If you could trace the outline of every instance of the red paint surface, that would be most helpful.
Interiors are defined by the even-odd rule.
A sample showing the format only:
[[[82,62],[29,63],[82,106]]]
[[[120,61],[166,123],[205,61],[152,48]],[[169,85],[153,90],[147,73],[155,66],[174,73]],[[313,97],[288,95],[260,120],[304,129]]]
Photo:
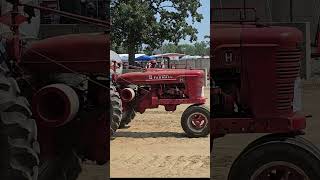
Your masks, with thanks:
[[[212,38],[211,45],[211,73],[222,72],[231,69],[238,68],[241,73],[240,81],[241,81],[240,95],[241,102],[252,110],[252,117],[244,118],[212,118],[211,132],[217,137],[224,134],[239,133],[268,133],[291,132],[299,131],[305,129],[306,125],[306,118],[293,112],[291,103],[294,95],[293,91],[295,78],[299,77],[301,54],[299,48],[302,41],[302,34],[298,29],[289,27],[274,27],[276,26],[263,27],[254,25],[234,24],[211,24],[211,34]],[[226,52],[232,52],[234,58],[231,63],[226,62],[225,57]],[[212,91],[212,95],[216,95],[222,92],[218,91]]]
[[[56,72],[54,73],[63,72],[71,72],[67,69],[63,68],[60,64],[74,71],[80,72],[91,73],[107,73],[109,65],[109,53],[107,48],[109,44],[109,37],[105,34],[100,34],[96,35],[90,34],[75,34],[73,35],[65,35],[46,39],[33,43],[30,47],[26,49],[22,57],[22,63],[23,67],[30,71],[45,72]],[[52,61],[53,59],[56,63]]]

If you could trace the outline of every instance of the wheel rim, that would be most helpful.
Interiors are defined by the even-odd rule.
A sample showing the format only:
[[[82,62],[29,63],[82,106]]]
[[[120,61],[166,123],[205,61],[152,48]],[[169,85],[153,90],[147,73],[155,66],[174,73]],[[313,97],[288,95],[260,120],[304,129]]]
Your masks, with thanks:
[[[250,180],[310,180],[310,179],[302,169],[292,163],[280,161],[275,161],[277,162],[272,162],[265,165],[256,170],[251,177]]]
[[[188,127],[192,130],[196,132],[201,132],[206,126],[208,121],[207,117],[204,114],[198,112],[191,114],[188,118]]]

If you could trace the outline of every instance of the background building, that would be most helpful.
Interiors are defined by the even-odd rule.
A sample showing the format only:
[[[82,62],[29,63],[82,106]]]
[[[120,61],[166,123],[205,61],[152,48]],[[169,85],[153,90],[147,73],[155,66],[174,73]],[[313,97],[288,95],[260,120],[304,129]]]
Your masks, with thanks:
[[[243,8],[245,2],[247,8],[256,8],[257,12],[257,16],[260,20],[258,21],[265,22],[281,22],[285,23],[292,22],[309,22],[310,24],[311,35],[311,39],[314,39],[316,34],[320,12],[320,0],[310,0],[306,1],[298,0],[215,0],[213,5],[215,8],[219,8],[234,7]],[[239,14],[235,12],[230,13],[224,12],[215,12],[212,16],[221,18],[223,14],[225,19],[231,18],[231,17],[235,18],[239,18]],[[252,12],[247,12],[248,18],[252,18]]]
[[[101,19],[106,19],[110,0],[67,0],[69,1],[61,0],[41,0],[40,3],[43,6],[69,12],[72,13],[86,16]],[[67,18],[61,17],[57,17],[56,15],[48,14],[43,14],[42,17],[42,21],[40,21],[44,24],[58,24],[56,23],[66,24],[75,23],[74,21]]]
[[[94,25],[79,22],[74,20],[49,13],[41,13],[41,22],[39,34],[39,38],[43,38],[65,34],[78,33],[102,32],[106,30]],[[41,0],[40,3],[41,6],[47,7],[72,13],[104,20],[110,19],[108,11],[109,9],[110,0],[51,0]]]
[[[301,30],[304,34],[304,57],[302,64],[302,77],[308,79],[315,77],[320,77],[320,61],[311,58],[311,54],[314,50],[314,44],[317,36],[319,16],[320,16],[320,0],[310,0],[306,1],[298,0],[213,0],[213,8],[225,8],[230,7],[243,8],[243,7],[256,9],[256,15],[259,19],[259,22],[265,23],[269,23],[273,25],[287,26],[291,26],[296,27]],[[217,20],[229,20],[240,19],[239,11],[219,11],[217,10],[212,13],[212,19]],[[254,19],[254,12],[246,11],[247,19]]]

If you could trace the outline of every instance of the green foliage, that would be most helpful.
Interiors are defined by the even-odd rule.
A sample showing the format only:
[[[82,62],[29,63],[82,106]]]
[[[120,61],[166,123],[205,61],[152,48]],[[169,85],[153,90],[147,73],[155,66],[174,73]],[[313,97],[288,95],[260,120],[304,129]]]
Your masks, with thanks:
[[[112,41],[112,48],[115,50],[121,49],[121,47],[126,47],[126,51],[129,55],[129,62],[132,63],[134,59],[134,55],[143,44],[147,45],[149,50],[152,49],[158,48],[166,41],[176,44],[182,39],[189,37],[190,42],[196,41],[198,31],[192,25],[187,22],[187,18],[192,17],[192,23],[197,22],[201,22],[203,16],[197,12],[198,9],[201,5],[200,0],[111,0],[111,15],[112,29],[111,33]]]
[[[198,55],[202,56],[209,55],[208,52],[210,51],[208,51],[209,49],[207,45],[207,43],[202,41],[203,42],[198,43],[198,42],[194,44],[194,55]]]
[[[207,42],[203,41],[199,42],[194,43],[196,44],[186,44],[176,45],[171,43],[163,45],[162,49],[160,50],[164,53],[180,53],[195,56],[204,56],[209,55],[210,51],[210,49]]]

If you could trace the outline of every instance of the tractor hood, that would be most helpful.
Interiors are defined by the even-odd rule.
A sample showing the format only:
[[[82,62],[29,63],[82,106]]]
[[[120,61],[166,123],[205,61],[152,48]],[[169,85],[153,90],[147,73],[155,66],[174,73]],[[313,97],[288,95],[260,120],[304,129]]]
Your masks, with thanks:
[[[211,43],[212,49],[216,49],[220,46],[224,46],[228,44],[231,45],[236,45],[241,44],[246,45],[246,44],[250,45],[255,44],[255,45],[264,44],[262,45],[271,44],[277,44],[283,48],[302,45],[296,42],[302,42],[302,32],[296,28],[291,27],[269,26],[246,25],[226,24],[215,24],[217,25],[211,24],[211,32],[213,37],[213,41]]]
[[[185,82],[186,79],[197,79],[199,83],[203,82],[204,75],[204,71],[200,70],[196,70],[176,69],[147,69],[146,71],[142,72],[135,72],[123,74],[118,76],[117,81],[117,83],[122,84],[128,85],[131,84],[139,85],[156,84],[172,84],[181,83]]]
[[[109,63],[108,63],[110,54],[109,51],[109,36],[106,34],[100,33],[102,34],[76,34],[59,36],[46,39],[38,41],[30,45],[24,52],[22,56],[22,66],[28,70],[32,72],[70,72],[68,69],[79,72],[98,73],[106,73],[109,68]]]

